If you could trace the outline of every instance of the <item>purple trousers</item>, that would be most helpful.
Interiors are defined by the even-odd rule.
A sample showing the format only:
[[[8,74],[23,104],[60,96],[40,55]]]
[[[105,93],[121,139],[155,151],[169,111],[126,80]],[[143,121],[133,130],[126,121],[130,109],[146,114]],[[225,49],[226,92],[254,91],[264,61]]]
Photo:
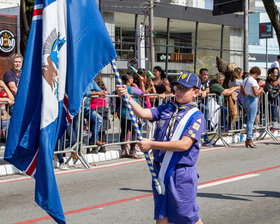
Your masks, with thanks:
[[[198,179],[198,175],[197,171],[196,166],[190,167],[182,165],[176,165],[175,169],[169,179],[169,183],[164,187],[166,188],[165,195],[159,195],[156,190],[153,183],[154,205],[155,205],[154,220],[161,219],[167,217],[170,223],[179,224],[194,224],[200,219],[198,214],[199,208],[198,204],[196,200]],[[154,162],[154,167],[157,174],[159,173],[160,163]]]

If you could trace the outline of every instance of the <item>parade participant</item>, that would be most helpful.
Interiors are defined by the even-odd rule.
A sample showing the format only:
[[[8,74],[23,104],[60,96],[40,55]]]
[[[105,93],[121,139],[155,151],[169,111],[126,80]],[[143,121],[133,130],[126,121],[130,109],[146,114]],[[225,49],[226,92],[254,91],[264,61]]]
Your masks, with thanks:
[[[172,155],[167,170],[164,175],[165,179],[164,183],[165,189],[164,195],[159,195],[153,183],[153,189],[155,205],[155,212],[154,217],[157,224],[165,224],[172,223],[176,224],[187,223],[192,223],[203,224],[198,214],[199,207],[196,201],[198,176],[196,167],[196,163],[199,153],[199,142],[201,135],[205,130],[205,122],[204,115],[198,110],[197,105],[194,101],[199,94],[201,83],[199,77],[192,73],[188,73],[181,76],[178,81],[174,83],[176,102],[172,101],[155,108],[144,109],[128,94],[126,86],[117,85],[118,92],[119,96],[127,95],[129,101],[136,116],[148,120],[159,121],[154,136],[155,140],[144,139],[137,143],[142,151],[146,152],[153,148],[154,162],[154,170],[160,178],[163,167],[166,161],[165,155]]]

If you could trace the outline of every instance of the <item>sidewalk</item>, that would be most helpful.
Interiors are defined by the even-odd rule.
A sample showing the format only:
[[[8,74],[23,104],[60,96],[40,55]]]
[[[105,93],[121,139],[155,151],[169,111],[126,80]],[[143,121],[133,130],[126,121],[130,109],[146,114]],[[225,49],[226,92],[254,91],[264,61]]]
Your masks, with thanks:
[[[95,164],[100,162],[113,160],[120,159],[121,149],[122,148],[118,145],[114,145],[116,146],[110,146],[106,147],[106,153],[102,153],[100,152],[96,154],[84,154],[84,156],[87,162],[91,165]],[[20,171],[12,165],[3,159],[4,155],[4,150],[5,150],[4,146],[0,146],[0,176],[10,175],[22,173],[21,171]],[[73,167],[82,166],[81,162],[78,160],[75,164],[74,166],[73,162],[74,163],[73,159],[71,159],[68,164],[70,168]],[[59,164],[57,161],[53,160],[53,162],[54,168],[58,168]],[[141,152],[137,152],[137,154],[142,154]],[[71,154],[68,154],[67,156],[67,157]]]

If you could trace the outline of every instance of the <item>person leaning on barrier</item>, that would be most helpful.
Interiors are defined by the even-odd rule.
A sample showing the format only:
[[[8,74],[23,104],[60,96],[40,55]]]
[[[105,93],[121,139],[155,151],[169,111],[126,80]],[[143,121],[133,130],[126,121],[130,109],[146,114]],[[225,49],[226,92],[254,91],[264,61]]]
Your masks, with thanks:
[[[23,62],[23,58],[21,54],[15,53],[17,54],[13,54],[11,58],[12,64],[13,65],[12,69],[7,71],[4,75],[4,79],[3,79],[5,83],[13,94],[15,96],[16,96],[21,75],[22,66]]]
[[[278,68],[274,67],[275,68],[272,68],[268,70],[268,74],[267,78],[272,77],[276,79],[277,81],[278,86],[280,83],[280,78],[278,74],[279,74],[279,72]]]
[[[241,94],[245,94],[244,102],[244,106],[246,111],[247,117],[247,121],[246,132],[247,138],[245,144],[246,148],[251,147],[251,148],[255,148],[257,146],[253,143],[252,138],[253,125],[256,117],[256,116],[258,108],[258,96],[263,92],[263,88],[259,86],[256,80],[261,73],[261,70],[257,67],[252,67],[250,70],[250,75],[246,78],[243,81],[241,88]]]
[[[278,83],[276,78],[275,80],[275,77],[268,77],[266,81],[266,83],[264,87],[263,86],[264,91],[268,93],[268,102],[271,109],[272,117],[272,127],[276,129],[279,129],[280,127],[279,123],[276,121],[278,120],[277,105],[279,94],[279,89],[277,83]]]
[[[0,95],[1,113],[1,129],[4,134],[5,133],[9,123],[10,115],[8,112],[10,112],[14,103],[14,97],[12,93],[9,89],[4,82],[5,81],[0,80]],[[3,104],[1,103],[6,103],[9,105]]]
[[[203,113],[206,121],[207,131],[210,127],[209,114],[209,110],[207,106],[207,95],[210,91],[210,82],[208,79],[208,69],[204,68],[202,68],[199,73],[199,77],[201,81],[201,85],[200,92],[199,90],[200,95],[198,98],[198,104],[199,108]],[[212,145],[210,141],[209,142],[209,138],[208,134],[203,135],[204,141],[202,145],[203,146],[208,147],[212,147]]]
[[[221,124],[224,129],[228,128],[226,126],[227,108],[223,106],[224,100],[224,96],[229,96],[234,95],[237,101],[236,95],[237,96],[236,92],[239,88],[240,90],[240,86],[235,86],[231,88],[227,89],[224,89],[223,87],[223,83],[225,79],[225,77],[222,73],[218,73],[215,75],[215,79],[211,81],[210,86],[210,93],[215,93],[219,97],[218,101],[221,107]],[[235,110],[235,108],[232,108],[232,110]],[[236,107],[238,106],[236,105],[235,105]]]
[[[87,97],[84,102],[84,117],[89,121],[90,119],[91,123],[91,124],[88,125],[91,127],[91,132],[92,132],[89,144],[94,146],[95,142],[97,146],[101,146],[105,144],[105,142],[102,142],[98,141],[98,134],[102,124],[103,120],[101,116],[94,110],[91,110],[90,107],[90,103],[91,99],[90,97],[95,95],[98,93],[99,96],[102,96],[102,94],[105,98],[105,93],[97,84],[94,79],[89,83],[83,95],[83,97]],[[90,151],[89,149],[88,152]]]
[[[106,130],[110,129],[110,122],[108,122],[110,112],[109,105],[109,100],[107,96],[108,95],[108,91],[102,79],[102,76],[99,74],[95,79],[95,81],[99,87],[102,91],[97,92],[93,92],[92,95],[98,96],[100,97],[93,97],[91,100],[91,109],[97,112],[103,119],[102,124],[100,128],[98,126],[96,129],[96,135],[98,135],[98,139],[97,137],[95,142],[99,144],[99,139],[103,142],[105,143],[106,139],[105,132]],[[101,146],[98,152],[102,152],[105,153],[106,151],[105,147]],[[97,149],[93,151],[97,153]]]
[[[127,135],[129,131],[131,134],[131,139],[134,140],[136,139],[136,132],[132,125],[131,117],[126,106],[124,101],[122,101],[121,110],[120,109],[121,115],[118,117],[121,117],[121,136],[120,138],[121,142],[129,141]],[[136,95],[141,96],[144,94],[142,90],[136,87],[133,82],[133,77],[130,73],[126,73],[121,77],[123,82],[126,86],[128,93],[132,95]],[[130,150],[129,154],[127,154],[126,147],[125,143],[121,145],[121,158],[126,158],[139,159],[143,158],[136,154],[136,143],[131,143],[130,146]],[[136,102],[140,103],[139,97],[135,97],[133,98]]]
[[[143,99],[144,100],[144,104],[146,108],[150,108],[153,106],[151,102],[150,98],[154,98],[152,100],[156,97],[154,96],[147,96],[150,94],[155,94],[157,93],[155,87],[154,82],[153,82],[151,77],[147,74],[146,70],[140,68],[137,73],[138,77],[135,81],[138,86],[146,95]],[[155,126],[156,126],[155,122],[149,121],[145,124],[147,125],[146,133],[146,137],[150,139],[152,139],[154,134]]]
[[[10,106],[12,106],[14,104],[14,100],[15,100],[13,95],[12,93],[7,86],[3,80],[0,80],[0,104],[1,102],[5,102]]]
[[[259,95],[258,104],[258,108],[256,117],[255,122],[256,128],[259,128],[260,124],[260,116],[262,116],[264,109],[264,105],[263,107],[264,103],[262,106],[262,102],[261,95]],[[261,78],[258,78],[256,79],[259,86],[260,87],[264,87],[265,84]],[[238,94],[240,95],[244,97],[244,95],[242,94]]]
[[[159,66],[155,66],[153,69],[153,75],[156,77],[151,81],[153,81],[154,87],[156,91],[157,94],[159,94],[159,96],[151,96],[150,98],[151,102],[153,102],[157,105],[160,103],[159,98],[165,99],[167,94],[171,93],[171,88],[169,80],[166,77],[166,75],[162,68]]]
[[[229,84],[229,88],[231,88],[235,86],[240,86],[242,85],[242,81],[243,71],[240,67],[237,67],[237,69],[236,67],[231,75],[230,80],[228,86]]]

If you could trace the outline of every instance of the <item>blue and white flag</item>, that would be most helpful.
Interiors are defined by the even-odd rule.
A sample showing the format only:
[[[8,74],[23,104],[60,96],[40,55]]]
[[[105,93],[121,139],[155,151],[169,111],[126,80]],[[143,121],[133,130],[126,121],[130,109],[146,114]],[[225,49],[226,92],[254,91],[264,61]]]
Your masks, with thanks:
[[[56,143],[65,127],[78,112],[81,105],[83,92],[92,79],[109,63],[116,57],[116,53],[95,0],[68,1],[64,0],[36,0],[34,9],[32,25],[29,37],[21,79],[11,120],[4,158],[20,170],[34,178],[36,182],[35,193],[35,201],[52,216],[57,223],[66,223],[55,179],[52,160]]]

